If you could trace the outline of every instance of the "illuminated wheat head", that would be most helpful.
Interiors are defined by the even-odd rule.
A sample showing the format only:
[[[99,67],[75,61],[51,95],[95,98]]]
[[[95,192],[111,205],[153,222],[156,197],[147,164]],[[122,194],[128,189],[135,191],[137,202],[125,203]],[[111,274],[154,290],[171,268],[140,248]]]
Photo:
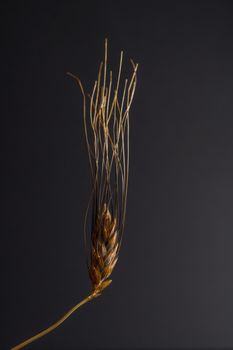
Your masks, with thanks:
[[[91,293],[80,302],[73,307],[55,323],[30,338],[15,346],[10,350],[19,350],[31,343],[43,337],[58,327],[78,309],[99,295],[111,282],[109,278],[117,262],[123,234],[125,219],[129,171],[129,113],[135,91],[138,65],[131,60],[132,68],[131,78],[121,83],[121,74],[123,58],[123,52],[121,52],[118,71],[115,80],[112,73],[107,70],[107,40],[105,40],[104,62],[100,64],[98,75],[91,94],[86,96],[79,78],[72,74],[68,73],[79,85],[83,94],[84,106],[84,127],[91,172],[92,186],[91,197],[88,204],[85,217],[84,234],[88,269],[92,287]]]
[[[122,83],[121,78],[121,74],[123,58],[123,52],[121,52],[119,63],[119,68],[115,80],[111,70],[109,71],[107,65],[107,40],[105,40],[104,62],[101,62],[98,73],[97,79],[94,83],[93,89],[90,95],[86,96],[84,89],[78,77],[68,73],[74,78],[81,88],[84,100],[84,125],[85,135],[92,178],[92,191],[85,218],[85,243],[88,259],[88,270],[92,285],[92,291],[98,295],[105,287],[111,283],[110,276],[117,262],[123,234],[125,219],[127,195],[129,171],[129,113],[133,98],[136,86],[137,70],[138,65],[131,60],[132,72],[130,80],[126,79]],[[89,228],[88,222],[92,222]],[[87,242],[91,242],[90,246]]]

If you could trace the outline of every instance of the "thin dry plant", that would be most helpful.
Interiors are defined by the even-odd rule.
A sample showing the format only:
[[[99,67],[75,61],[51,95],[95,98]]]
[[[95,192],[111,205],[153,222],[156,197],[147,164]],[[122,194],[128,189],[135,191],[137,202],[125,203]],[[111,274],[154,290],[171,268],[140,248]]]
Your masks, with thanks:
[[[110,277],[118,259],[124,229],[126,209],[129,171],[129,112],[133,99],[136,86],[138,65],[131,60],[132,68],[131,80],[125,79],[124,83],[120,85],[123,56],[123,52],[121,52],[117,78],[114,85],[112,71],[108,72],[107,67],[107,38],[105,40],[104,62],[101,62],[96,80],[91,94],[86,96],[83,86],[79,78],[73,74],[68,73],[80,87],[83,97],[84,130],[91,172],[92,190],[85,217],[84,228],[84,238],[89,276],[92,284],[92,290],[89,296],[76,305],[63,316],[60,320],[41,332],[11,349],[18,350],[49,333],[60,325],[75,311],[82,305],[100,295],[103,290],[111,283]],[[86,226],[90,218],[90,229]]]

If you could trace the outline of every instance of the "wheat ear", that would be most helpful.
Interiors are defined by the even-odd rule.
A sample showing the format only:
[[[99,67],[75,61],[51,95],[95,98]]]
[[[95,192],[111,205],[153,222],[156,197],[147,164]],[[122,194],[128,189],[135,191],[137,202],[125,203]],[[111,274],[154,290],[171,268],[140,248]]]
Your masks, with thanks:
[[[87,114],[87,99],[81,82],[78,77],[70,73],[66,73],[76,80],[83,95],[83,101],[84,129],[89,161],[91,170],[92,190],[84,221],[84,238],[89,276],[91,281],[92,289],[91,294],[72,308],[61,318],[51,326],[25,341],[14,347],[10,350],[18,350],[51,332],[61,324],[80,307],[100,295],[103,290],[111,283],[110,277],[118,259],[125,222],[129,167],[129,113],[136,86],[138,65],[131,60],[133,71],[130,81],[125,80],[121,94],[119,93],[123,55],[121,51],[119,69],[114,89],[112,71],[107,72],[107,38],[105,40],[104,63],[101,62],[97,79],[94,84],[93,90],[89,98],[89,108]],[[91,223],[89,228],[87,228],[88,217]],[[90,232],[89,237],[86,231]]]

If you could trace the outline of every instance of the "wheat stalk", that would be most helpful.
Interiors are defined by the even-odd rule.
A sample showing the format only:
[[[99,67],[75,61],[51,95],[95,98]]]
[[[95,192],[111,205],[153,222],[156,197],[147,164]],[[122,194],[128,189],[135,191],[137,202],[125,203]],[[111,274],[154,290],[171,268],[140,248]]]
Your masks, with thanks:
[[[133,71],[129,82],[126,78],[120,93],[120,87],[123,53],[121,52],[117,78],[114,87],[112,71],[107,72],[107,38],[105,40],[104,62],[101,62],[96,80],[91,94],[86,97],[82,83],[78,77],[68,72],[67,74],[76,80],[81,90],[83,97],[84,130],[91,172],[92,189],[85,216],[84,225],[84,238],[89,276],[91,281],[92,289],[90,295],[84,299],[67,312],[63,317],[46,329],[11,349],[18,350],[49,333],[60,325],[74,312],[81,306],[100,295],[103,290],[111,283],[110,277],[118,259],[124,229],[129,173],[129,111],[132,103],[137,81],[137,71],[138,65],[131,60]],[[90,228],[86,227],[89,220]]]

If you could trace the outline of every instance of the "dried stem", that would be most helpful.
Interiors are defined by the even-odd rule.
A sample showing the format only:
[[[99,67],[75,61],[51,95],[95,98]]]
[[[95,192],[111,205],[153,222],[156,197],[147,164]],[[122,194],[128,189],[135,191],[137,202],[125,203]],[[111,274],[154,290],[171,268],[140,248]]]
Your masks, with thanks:
[[[65,315],[56,322],[46,329],[40,332],[34,336],[30,338],[16,346],[10,349],[13,350],[19,350],[29,344],[46,335],[51,332],[59,326],[67,319],[79,308],[83,305],[90,301],[97,296],[93,293],[87,297],[68,311]]]

